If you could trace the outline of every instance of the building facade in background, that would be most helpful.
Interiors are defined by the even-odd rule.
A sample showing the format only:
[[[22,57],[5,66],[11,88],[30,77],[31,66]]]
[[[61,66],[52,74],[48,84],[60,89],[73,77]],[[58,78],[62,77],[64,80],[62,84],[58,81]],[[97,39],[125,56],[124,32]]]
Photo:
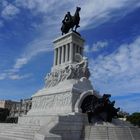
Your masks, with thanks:
[[[7,109],[11,110],[13,106],[18,105],[16,104],[20,104],[20,102],[8,100],[0,100],[0,108]]]
[[[27,113],[31,108],[32,104],[31,100],[32,101],[31,97],[30,99],[21,99],[20,101],[4,100],[0,100],[0,108],[2,111],[1,110],[0,117],[0,118],[3,117],[3,112],[4,112],[3,110],[8,110],[9,112],[8,114],[7,112],[7,117],[4,117],[9,119],[13,118],[12,119],[16,118],[16,119],[20,116],[27,114]],[[3,120],[5,120],[4,118]]]

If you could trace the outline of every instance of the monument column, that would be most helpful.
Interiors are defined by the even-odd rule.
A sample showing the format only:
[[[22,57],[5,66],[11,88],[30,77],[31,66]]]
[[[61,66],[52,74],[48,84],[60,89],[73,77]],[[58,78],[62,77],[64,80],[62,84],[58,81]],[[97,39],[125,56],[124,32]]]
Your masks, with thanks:
[[[57,61],[57,65],[59,65],[60,59],[60,47],[56,49],[58,49],[58,54]]]
[[[80,46],[78,46],[78,52],[80,55]]]
[[[64,63],[64,47],[66,46],[62,46],[62,50],[61,59],[61,64]]]
[[[68,60],[68,44],[65,45],[65,51],[66,49],[65,54],[65,62],[69,61]]]
[[[73,62],[73,45],[74,44],[70,43],[70,62]]]
[[[66,61],[65,57],[66,59],[65,55],[66,57],[66,45],[64,45],[64,57],[63,55],[64,62],[63,60],[64,64]]]
[[[56,60],[57,58],[56,59],[57,54],[57,50],[55,48],[54,53],[54,66],[58,64],[56,64]]]
[[[62,54],[62,46],[59,47],[60,51],[59,60],[59,64],[61,64]]]

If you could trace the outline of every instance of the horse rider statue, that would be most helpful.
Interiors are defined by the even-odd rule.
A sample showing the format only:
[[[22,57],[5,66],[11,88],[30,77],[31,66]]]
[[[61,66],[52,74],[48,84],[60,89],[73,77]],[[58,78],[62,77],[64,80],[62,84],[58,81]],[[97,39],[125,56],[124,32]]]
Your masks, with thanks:
[[[75,16],[71,16],[70,12],[67,12],[67,13],[62,21],[62,28],[61,26],[62,36],[65,32],[65,34],[69,32],[70,29],[74,30],[73,29],[75,25],[75,31],[76,33],[76,29],[81,26],[79,26],[80,18],[79,13],[81,9],[82,8],[78,7],[77,6],[75,14],[73,15]]]

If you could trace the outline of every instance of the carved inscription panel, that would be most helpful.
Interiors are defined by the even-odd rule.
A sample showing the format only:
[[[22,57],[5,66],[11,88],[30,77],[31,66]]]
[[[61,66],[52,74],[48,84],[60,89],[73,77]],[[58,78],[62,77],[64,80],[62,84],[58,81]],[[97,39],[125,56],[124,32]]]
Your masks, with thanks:
[[[38,97],[34,97],[32,101],[32,109],[47,109],[54,108],[59,106],[60,107],[68,106],[72,104],[71,102],[72,96],[70,92],[67,92],[59,94],[58,93],[54,95],[55,94],[51,95],[44,96]]]

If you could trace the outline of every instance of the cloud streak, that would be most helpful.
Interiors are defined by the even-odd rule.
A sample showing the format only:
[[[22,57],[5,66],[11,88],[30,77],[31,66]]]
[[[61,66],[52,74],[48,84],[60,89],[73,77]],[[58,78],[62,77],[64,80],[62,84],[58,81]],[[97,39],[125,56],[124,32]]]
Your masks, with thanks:
[[[140,62],[139,64],[140,57],[139,52],[140,54],[140,36],[133,41],[133,42],[129,44],[122,44],[119,48],[118,46],[118,50],[106,56],[102,55],[98,56],[95,60],[90,60],[90,68],[92,75],[92,80],[94,84],[95,82],[95,87],[101,91],[104,92],[110,93],[114,95],[119,95],[131,93],[138,93],[140,90],[140,84],[139,86],[140,80]]]
[[[108,42],[106,41],[100,41],[93,43],[92,47],[87,46],[89,45],[85,46],[85,52],[90,53],[94,52],[98,52],[102,50],[107,47],[108,47]]]
[[[81,21],[83,29],[86,27],[87,28],[94,28],[114,18],[115,21],[115,19],[119,19],[121,18],[138,7],[139,7],[140,2],[137,0],[132,1],[126,0],[107,0],[109,1],[103,0],[97,0],[99,1],[93,0],[87,0],[89,1],[85,1],[81,4],[82,8],[81,14],[82,16],[82,21]]]
[[[16,16],[14,15],[17,15],[20,11],[17,7],[11,4],[4,4],[4,7],[1,13],[1,16],[6,19],[10,19],[14,17]]]
[[[14,73],[16,72],[12,70],[8,70],[5,72],[0,74],[0,80],[10,79],[11,80],[20,80],[31,77],[33,75],[31,74],[25,74],[21,75]]]

